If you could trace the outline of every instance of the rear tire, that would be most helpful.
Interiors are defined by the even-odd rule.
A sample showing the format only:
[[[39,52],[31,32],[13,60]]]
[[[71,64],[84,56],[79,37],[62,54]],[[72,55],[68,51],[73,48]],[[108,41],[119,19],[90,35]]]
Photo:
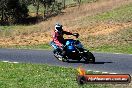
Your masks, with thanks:
[[[62,56],[58,54],[60,53],[55,50],[53,51],[55,58],[56,58],[60,61],[62,61]]]
[[[54,50],[53,52],[55,57],[60,61],[67,62],[67,58],[66,60],[62,55],[58,54],[60,53]]]

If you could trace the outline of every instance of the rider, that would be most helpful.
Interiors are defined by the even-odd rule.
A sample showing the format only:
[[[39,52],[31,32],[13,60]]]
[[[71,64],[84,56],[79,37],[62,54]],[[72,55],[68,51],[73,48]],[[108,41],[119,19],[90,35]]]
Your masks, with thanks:
[[[64,38],[63,37],[64,34],[68,35],[72,35],[76,37],[80,36],[79,35],[78,33],[73,33],[65,31],[64,31],[62,27],[64,26],[60,25],[62,24],[56,23],[54,32],[53,37],[53,42],[52,40],[51,44],[55,50],[60,51],[58,52],[63,52],[62,54],[63,57],[65,53],[64,52],[65,50],[64,49],[65,42],[66,42]]]

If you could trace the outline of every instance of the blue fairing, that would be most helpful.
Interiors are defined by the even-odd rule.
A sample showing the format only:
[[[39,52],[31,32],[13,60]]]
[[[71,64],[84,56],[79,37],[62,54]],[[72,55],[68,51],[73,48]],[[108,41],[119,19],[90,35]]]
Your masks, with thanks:
[[[70,39],[66,41],[66,44],[68,51],[74,51],[75,49],[74,45],[73,47],[74,40],[72,39]]]
[[[66,44],[67,46],[72,45],[73,45],[74,41],[73,39],[68,39],[66,42]]]

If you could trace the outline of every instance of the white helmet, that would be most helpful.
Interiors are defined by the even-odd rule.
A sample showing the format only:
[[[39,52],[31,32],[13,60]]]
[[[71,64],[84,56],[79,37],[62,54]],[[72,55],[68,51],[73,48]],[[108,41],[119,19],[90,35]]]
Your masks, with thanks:
[[[60,33],[61,32],[63,31],[62,26],[61,24],[57,23],[56,23],[55,27],[55,31]]]

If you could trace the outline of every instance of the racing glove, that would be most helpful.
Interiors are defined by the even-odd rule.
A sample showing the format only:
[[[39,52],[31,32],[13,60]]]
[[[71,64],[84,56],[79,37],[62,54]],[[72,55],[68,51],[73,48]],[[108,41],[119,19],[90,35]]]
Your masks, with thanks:
[[[79,34],[77,33],[73,33],[73,37],[74,35],[77,39],[79,36]]]

